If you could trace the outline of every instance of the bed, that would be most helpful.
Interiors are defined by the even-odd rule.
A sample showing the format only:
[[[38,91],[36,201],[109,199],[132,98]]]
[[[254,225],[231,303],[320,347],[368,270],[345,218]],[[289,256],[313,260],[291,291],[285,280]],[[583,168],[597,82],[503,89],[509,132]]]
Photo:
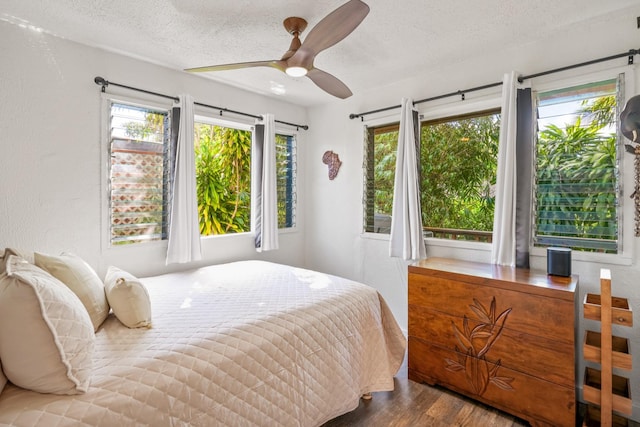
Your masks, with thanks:
[[[356,408],[362,395],[372,392],[393,390],[393,379],[404,359],[406,340],[385,302],[376,290],[363,284],[318,272],[261,261],[242,261],[140,279],[151,300],[152,324],[151,328],[127,328],[111,312],[96,332],[89,387],[83,394],[59,395],[29,391],[8,383],[0,395],[0,425],[25,426],[122,426],[139,425],[162,426],[316,426]]]

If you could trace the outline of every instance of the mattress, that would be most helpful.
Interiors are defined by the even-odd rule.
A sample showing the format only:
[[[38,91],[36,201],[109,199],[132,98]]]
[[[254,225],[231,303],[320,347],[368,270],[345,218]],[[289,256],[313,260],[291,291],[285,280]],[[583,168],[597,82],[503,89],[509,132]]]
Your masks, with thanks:
[[[127,329],[111,314],[96,333],[96,347],[90,387],[87,393],[73,397],[34,393],[8,384],[0,396],[0,425],[29,426],[188,426],[317,426],[357,407],[362,393],[393,390],[393,378],[403,361],[406,340],[382,297],[372,287],[327,274],[260,261],[243,261],[141,279],[148,289],[152,302],[153,326],[149,329]]]

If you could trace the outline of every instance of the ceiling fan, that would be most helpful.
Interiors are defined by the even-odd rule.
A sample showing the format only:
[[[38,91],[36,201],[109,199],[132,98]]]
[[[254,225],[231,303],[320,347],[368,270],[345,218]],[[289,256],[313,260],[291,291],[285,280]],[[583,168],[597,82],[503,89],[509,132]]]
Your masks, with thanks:
[[[293,77],[307,76],[321,89],[332,95],[343,99],[352,95],[350,89],[342,82],[331,74],[314,67],[314,60],[317,54],[339,42],[351,33],[363,20],[369,12],[369,6],[360,0],[351,0],[333,11],[312,28],[302,44],[298,36],[305,30],[308,21],[299,17],[290,17],[285,19],[283,24],[288,33],[293,34],[293,39],[287,52],[278,60],[274,60],[234,63],[185,69],[189,72],[198,72],[219,71],[255,67],[272,67],[284,72]]]

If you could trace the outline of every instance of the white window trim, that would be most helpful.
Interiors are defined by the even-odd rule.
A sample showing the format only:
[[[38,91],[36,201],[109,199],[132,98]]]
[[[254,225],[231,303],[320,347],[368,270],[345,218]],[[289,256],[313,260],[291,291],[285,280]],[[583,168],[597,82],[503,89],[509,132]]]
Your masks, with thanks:
[[[244,121],[237,121],[224,118],[215,117],[199,112],[204,110],[199,108],[194,115],[194,123],[204,123],[210,125],[223,127],[253,132],[254,130],[254,125]],[[252,227],[250,231],[238,233],[231,233],[208,235],[200,235],[201,242],[211,241],[212,240],[231,239],[235,238],[238,239],[247,238],[248,235],[251,239],[255,238],[255,232]],[[209,109],[207,110],[211,111],[213,110]]]
[[[207,124],[217,126],[224,127],[253,132],[254,128],[254,125],[239,121],[234,121],[222,118],[213,117],[210,115],[198,114],[194,114],[194,122]]]
[[[501,92],[490,96],[488,96],[474,100],[459,101],[453,104],[440,106],[435,108],[430,105],[419,108],[418,111],[420,115],[421,121],[427,121],[473,113],[494,109],[501,109]]]
[[[622,220],[619,226],[619,238],[622,251],[616,254],[608,254],[578,251],[572,251],[572,260],[586,262],[596,262],[617,265],[632,265],[634,252],[634,227],[635,207],[633,201],[628,198],[628,189],[634,189],[634,173],[626,173],[634,170],[634,160],[632,156],[624,154],[620,165],[620,174],[622,178],[621,186]],[[621,66],[597,71],[581,73],[554,79],[547,76],[537,79],[532,79],[531,84],[532,92],[543,92],[570,87],[602,80],[617,78],[620,74],[624,74],[624,80],[625,102],[635,94],[635,83],[634,68],[630,66]],[[546,257],[546,247],[534,247],[531,241],[530,248],[530,256]],[[535,173],[533,167],[531,173]],[[536,196],[532,192],[532,197]],[[536,217],[532,216],[532,220]]]

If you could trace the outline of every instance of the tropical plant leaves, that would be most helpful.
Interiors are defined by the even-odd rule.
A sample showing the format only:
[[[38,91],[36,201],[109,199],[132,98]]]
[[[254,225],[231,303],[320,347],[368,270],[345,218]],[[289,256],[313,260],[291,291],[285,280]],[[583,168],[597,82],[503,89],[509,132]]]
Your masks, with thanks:
[[[511,384],[514,380],[514,378],[506,377],[501,377],[495,376],[491,378],[490,377],[490,382],[502,389],[505,390],[510,391],[514,390]]]
[[[251,132],[236,129],[197,123],[195,133],[196,181],[200,230],[201,234],[207,235],[249,231],[250,223],[250,164]]]
[[[513,390],[511,383],[513,378],[497,376],[501,363],[500,359],[494,364],[489,363],[485,357],[501,334],[512,308],[506,309],[496,317],[496,299],[493,297],[488,310],[480,301],[474,298],[470,308],[481,321],[474,328],[470,330],[469,320],[465,314],[463,318],[463,326],[461,330],[452,320],[452,327],[456,340],[464,350],[459,350],[457,346],[453,347],[458,354],[465,353],[460,362],[445,358],[445,365],[446,369],[453,372],[464,371],[467,382],[475,393],[482,396],[490,382],[505,390]],[[475,345],[482,345],[479,351]]]
[[[494,342],[498,339],[502,332],[503,328],[508,316],[512,309],[510,308],[500,314],[497,320],[492,324],[489,336],[486,342],[484,347],[478,352],[478,356],[481,357],[487,352],[489,351]]]
[[[536,145],[536,179],[538,187],[537,196],[537,226],[539,234],[550,236],[616,239],[618,234],[616,191],[616,174],[617,168],[616,137],[615,133],[607,134],[606,129],[611,124],[615,109],[615,96],[611,95],[594,99],[584,103],[575,122],[560,127],[556,125],[547,125],[539,134],[539,139]]]
[[[445,367],[448,370],[456,372],[456,371],[460,371],[464,370],[464,366],[459,363],[458,362],[451,359],[446,358],[445,361],[446,364]]]
[[[486,309],[478,300],[474,298],[473,300],[474,304],[470,305],[471,310],[476,314],[481,322],[486,323],[492,323],[492,319],[490,314]]]
[[[471,341],[469,337],[468,337],[459,329],[457,325],[452,321],[453,331],[454,329],[454,334],[456,338],[462,347],[468,352],[469,350],[473,350],[473,346]]]

